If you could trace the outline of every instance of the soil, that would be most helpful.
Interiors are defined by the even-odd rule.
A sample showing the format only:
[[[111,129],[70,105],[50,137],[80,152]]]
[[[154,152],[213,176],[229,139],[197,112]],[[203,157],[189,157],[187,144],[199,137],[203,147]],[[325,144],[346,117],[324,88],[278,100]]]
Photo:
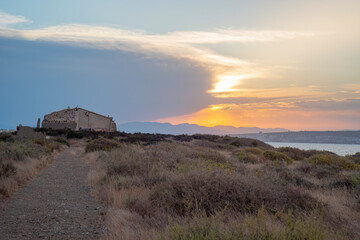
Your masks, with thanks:
[[[92,239],[98,239],[105,235],[105,229],[104,218],[105,206],[95,200],[91,195],[91,190],[86,180],[88,168],[81,158],[83,147],[71,147],[57,155],[52,164],[24,186],[14,195],[9,199],[9,203],[7,207],[0,211],[0,239]]]

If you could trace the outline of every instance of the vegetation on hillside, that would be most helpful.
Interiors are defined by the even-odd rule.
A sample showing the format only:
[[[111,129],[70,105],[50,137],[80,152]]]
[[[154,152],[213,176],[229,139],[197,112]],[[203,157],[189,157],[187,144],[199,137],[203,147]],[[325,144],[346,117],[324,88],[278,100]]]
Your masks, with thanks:
[[[98,195],[111,206],[107,216],[108,234],[110,239],[232,239],[352,239],[360,237],[360,210],[360,172],[356,156],[340,157],[333,153],[313,150],[307,151],[291,148],[282,148],[276,149],[260,141],[223,136],[203,135],[184,135],[176,136],[156,134],[131,134],[117,133],[117,135],[105,136],[89,141],[85,157],[92,167],[89,178],[97,187]]]

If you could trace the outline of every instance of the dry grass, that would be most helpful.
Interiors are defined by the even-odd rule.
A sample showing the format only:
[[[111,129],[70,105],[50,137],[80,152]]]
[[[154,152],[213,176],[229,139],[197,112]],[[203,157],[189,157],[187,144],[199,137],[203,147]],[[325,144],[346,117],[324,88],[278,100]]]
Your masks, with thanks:
[[[333,189],[323,190],[309,191],[310,195],[327,205],[329,210],[326,214],[327,218],[333,226],[340,226],[345,229],[350,233],[350,237],[354,239],[360,239],[360,229],[359,218],[360,220],[359,204],[353,196],[352,192],[348,190],[343,188],[344,189]]]
[[[16,192],[20,185],[32,178],[42,170],[42,169],[50,164],[55,154],[66,146],[56,141],[34,140],[23,140],[9,139],[12,141],[0,142],[0,165],[1,169],[0,180],[0,199],[4,200],[6,198],[10,196],[15,192]]]
[[[95,152],[86,154],[85,157],[90,165],[89,180],[95,187],[97,196],[109,205],[109,210],[107,215],[108,239],[323,239],[345,239],[359,236],[360,230],[356,224],[360,220],[358,204],[355,192],[358,186],[357,171],[347,172],[344,178],[352,187],[345,190],[340,186],[330,185],[331,182],[339,181],[342,171],[329,172],[327,176],[319,179],[317,175],[325,166],[301,159],[300,155],[305,153],[286,148],[286,154],[270,149],[265,145],[252,141],[205,135],[199,135],[194,137],[182,136],[175,141],[169,142],[169,137],[162,141],[150,144],[122,143],[115,138],[111,141],[118,141],[118,147],[108,152]],[[239,159],[238,152],[254,155],[262,159],[254,164],[245,163]],[[291,151],[296,152],[292,156],[298,160],[292,164]],[[348,224],[344,234],[342,224]],[[145,139],[154,139],[150,135]]]

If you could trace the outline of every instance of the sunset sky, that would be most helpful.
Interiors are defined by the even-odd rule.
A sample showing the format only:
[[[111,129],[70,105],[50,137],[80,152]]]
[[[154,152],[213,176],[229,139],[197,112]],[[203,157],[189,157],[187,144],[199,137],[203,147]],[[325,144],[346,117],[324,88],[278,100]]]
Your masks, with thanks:
[[[115,118],[117,123],[136,121],[153,121],[178,123],[192,123],[205,126],[228,125],[239,127],[285,128],[293,130],[360,130],[360,0],[322,0],[312,1],[266,0],[232,1],[208,0],[184,1],[162,0],[103,1],[95,0],[59,1],[37,0],[1,1],[0,9],[0,128],[13,128],[20,123],[31,126],[36,124],[36,119],[50,112],[77,105]]]

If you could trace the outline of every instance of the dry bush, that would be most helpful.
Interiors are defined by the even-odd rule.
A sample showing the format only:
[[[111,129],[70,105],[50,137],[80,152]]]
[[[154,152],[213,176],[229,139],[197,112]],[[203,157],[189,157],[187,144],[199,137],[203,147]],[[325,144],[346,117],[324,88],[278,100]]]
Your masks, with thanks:
[[[0,142],[0,198],[8,197],[18,189],[18,186],[35,176],[40,170],[49,164],[52,158],[50,153],[57,147],[55,142],[43,140],[16,140],[9,142]]]
[[[143,186],[150,187],[160,182],[164,181],[167,177],[166,164],[163,163],[160,157],[154,157],[154,153],[149,153],[144,151],[142,147],[138,145],[125,145],[113,151],[109,155],[109,161],[107,164],[107,180],[111,182],[115,186],[120,189],[121,188],[128,188],[134,186]]]
[[[305,175],[310,176],[316,177],[318,179],[327,179],[336,176],[341,170],[338,168],[331,165],[318,165],[307,162],[301,162],[297,168],[296,170],[299,172],[300,172]]]
[[[13,178],[12,177],[8,178],[1,178],[0,181],[0,200],[5,197],[10,197],[13,193],[17,191],[18,187],[19,186],[17,181]]]
[[[328,223],[335,228],[344,228],[348,234],[351,239],[360,239],[360,226],[359,224],[360,214],[358,210],[358,202],[353,196],[352,192],[346,189],[326,189],[322,190],[310,190],[309,194],[327,206],[327,211],[323,212],[326,214],[324,216]]]
[[[146,224],[145,220],[141,216],[126,209],[113,208],[109,208],[107,215],[106,222],[107,230],[106,239],[111,240],[116,240],[120,239],[125,240],[148,240],[153,239],[156,235],[156,229]],[[150,219],[155,223],[158,219]]]
[[[196,146],[202,147],[210,149],[222,149],[220,150],[227,149],[231,149],[234,147],[230,145],[226,145],[219,143],[208,141],[209,140],[194,139],[191,143]]]
[[[192,173],[184,176],[180,176],[155,187],[150,198],[154,204],[165,209],[170,212],[181,215],[186,215],[198,210],[206,212],[208,214],[212,214],[225,208],[244,213],[254,213],[264,205],[266,209],[273,211],[279,211],[285,209],[302,210],[306,211],[315,208],[317,202],[308,195],[289,187],[277,185],[269,181],[265,183],[256,177],[248,176],[240,176],[233,174],[228,174],[221,170],[216,172]]]
[[[166,141],[149,144],[131,144],[119,143],[119,147],[108,152],[87,153],[94,169],[89,173],[89,179],[98,185],[98,195],[111,206],[107,216],[108,239],[224,239],[228,236],[234,237],[229,239],[342,239],[343,235],[335,236],[326,224],[330,223],[333,229],[342,228],[335,224],[336,218],[329,218],[332,214],[338,217],[338,213],[333,206],[328,207],[329,203],[316,195],[317,190],[324,186],[325,180],[317,179],[318,183],[313,184],[306,180],[312,177],[316,169],[319,171],[327,165],[318,165],[304,161],[298,162],[289,168],[286,164],[292,161],[288,156],[282,153],[255,147],[245,147],[240,149],[229,144],[235,139],[228,137],[198,136],[196,140],[189,141],[188,136],[184,141],[170,142]],[[264,153],[269,151],[268,164],[258,164],[257,168],[249,168],[255,164],[243,164],[233,155],[239,150],[265,160]],[[348,181],[353,183],[355,187],[351,189],[351,195],[344,196],[351,205],[346,209],[356,212],[356,200],[357,178],[348,172]],[[321,216],[313,216],[309,213],[318,207],[326,212],[324,222],[319,220]],[[220,212],[225,216],[213,222],[207,221]],[[355,236],[360,231],[350,224],[350,236]],[[265,211],[266,219],[258,218],[258,211]],[[337,170],[330,177],[332,181],[342,172]],[[200,238],[192,233],[205,233]],[[216,235],[205,235],[216,230]],[[355,220],[360,218],[356,215],[351,215]],[[213,224],[220,227],[218,232]],[[288,216],[287,210],[294,212]],[[199,217],[199,213],[205,213]]]
[[[218,151],[212,150],[213,149],[201,148],[195,148],[194,151],[187,154],[187,157],[194,159],[198,159],[202,160],[215,162],[218,163],[225,163],[227,160],[227,158],[222,154]]]
[[[109,151],[120,146],[121,145],[117,142],[116,141],[104,138],[99,138],[91,141],[86,145],[85,152],[104,151]]]
[[[277,176],[273,176],[271,175],[269,176],[273,178],[273,180],[279,179],[278,183],[284,185],[289,184],[302,187],[307,188],[315,187],[315,184],[308,180],[304,178],[304,176],[300,174],[296,171],[294,171],[285,167],[279,167],[271,170],[274,170]],[[271,169],[271,167],[269,166],[265,166],[265,168]]]
[[[40,144],[35,144],[37,143],[27,140],[21,140],[23,141],[5,142],[0,142],[0,160],[3,161],[22,161],[26,159],[28,157],[37,158],[50,153],[50,149]]]
[[[347,239],[346,235],[340,231],[335,231],[328,226],[324,221],[323,217],[319,211],[313,211],[304,217],[294,216],[291,212],[285,213],[280,212],[276,214],[276,217],[267,213],[264,209],[259,209],[255,215],[248,215],[244,217],[239,217],[235,215],[227,213],[228,214],[219,213],[215,215],[209,216],[205,214],[188,217],[183,220],[172,223],[161,233],[159,239],[165,240],[183,240],[187,239],[200,240],[256,240],[271,240],[269,239],[284,240],[294,239],[301,240],[316,240],[339,239]]]

